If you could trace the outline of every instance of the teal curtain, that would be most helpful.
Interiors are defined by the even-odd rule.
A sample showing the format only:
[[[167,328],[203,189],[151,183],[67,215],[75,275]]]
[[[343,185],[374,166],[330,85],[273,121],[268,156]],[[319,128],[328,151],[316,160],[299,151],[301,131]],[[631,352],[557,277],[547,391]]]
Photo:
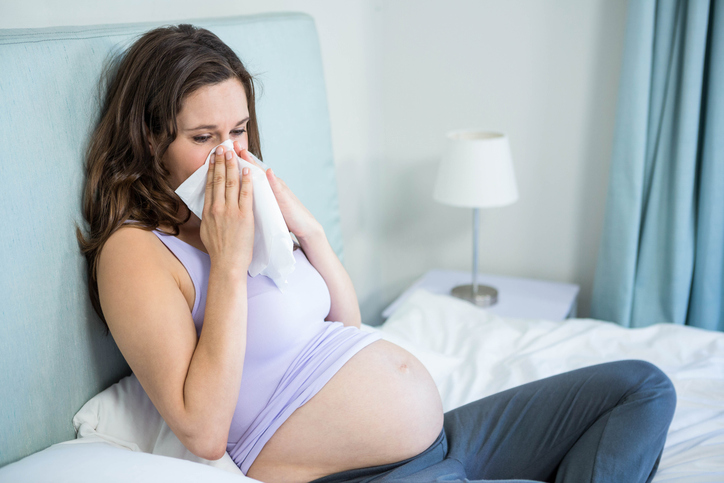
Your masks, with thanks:
[[[593,289],[591,316],[630,327],[641,327],[664,322],[724,331],[724,1],[710,0],[631,0],[629,6],[604,228]]]

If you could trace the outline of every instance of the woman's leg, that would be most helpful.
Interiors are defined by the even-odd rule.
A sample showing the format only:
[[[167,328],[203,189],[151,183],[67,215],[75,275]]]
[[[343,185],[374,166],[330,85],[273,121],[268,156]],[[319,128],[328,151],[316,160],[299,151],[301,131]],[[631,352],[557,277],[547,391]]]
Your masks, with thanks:
[[[668,377],[652,364],[642,361],[619,361],[584,368],[526,384],[476,401],[446,413],[444,427],[449,447],[447,457],[460,462],[470,480],[506,480],[519,479],[578,483],[587,482],[650,482],[656,470],[676,404],[675,390]]]

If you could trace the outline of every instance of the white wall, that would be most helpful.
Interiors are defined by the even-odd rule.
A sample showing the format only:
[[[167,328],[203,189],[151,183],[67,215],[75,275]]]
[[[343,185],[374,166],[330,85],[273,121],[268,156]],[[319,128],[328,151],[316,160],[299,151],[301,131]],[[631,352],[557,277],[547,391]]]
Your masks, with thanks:
[[[587,315],[603,218],[627,0],[367,0],[165,1],[1,0],[0,29],[145,21],[172,21],[270,11],[304,11],[315,17],[322,49],[340,191],[347,268],[355,284],[366,323],[375,323],[380,311],[415,279],[431,268],[469,269],[471,265],[472,230],[471,211],[435,204],[430,196],[446,130],[475,127],[506,132],[510,138],[521,199],[514,205],[481,212],[481,272],[578,283],[582,286],[579,315]]]

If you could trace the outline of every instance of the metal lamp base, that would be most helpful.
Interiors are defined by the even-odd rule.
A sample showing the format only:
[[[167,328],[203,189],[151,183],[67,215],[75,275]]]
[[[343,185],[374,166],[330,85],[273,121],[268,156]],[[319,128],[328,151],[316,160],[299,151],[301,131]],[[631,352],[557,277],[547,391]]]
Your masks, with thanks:
[[[488,307],[497,303],[498,295],[498,290],[490,286],[478,285],[476,294],[473,291],[473,284],[468,284],[466,285],[457,286],[452,289],[451,294],[456,297],[470,302],[479,307]]]

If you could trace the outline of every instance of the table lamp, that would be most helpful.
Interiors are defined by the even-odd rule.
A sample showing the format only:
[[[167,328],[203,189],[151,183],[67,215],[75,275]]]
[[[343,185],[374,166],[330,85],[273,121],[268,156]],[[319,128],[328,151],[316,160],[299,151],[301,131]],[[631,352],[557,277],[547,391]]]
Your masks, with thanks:
[[[445,148],[438,172],[433,197],[437,202],[460,207],[473,208],[473,253],[472,284],[458,286],[452,289],[452,295],[482,307],[494,305],[497,301],[497,289],[477,283],[479,219],[479,208],[503,206],[511,204],[518,199],[518,194],[508,139],[505,134],[475,130],[458,130],[447,133]]]

